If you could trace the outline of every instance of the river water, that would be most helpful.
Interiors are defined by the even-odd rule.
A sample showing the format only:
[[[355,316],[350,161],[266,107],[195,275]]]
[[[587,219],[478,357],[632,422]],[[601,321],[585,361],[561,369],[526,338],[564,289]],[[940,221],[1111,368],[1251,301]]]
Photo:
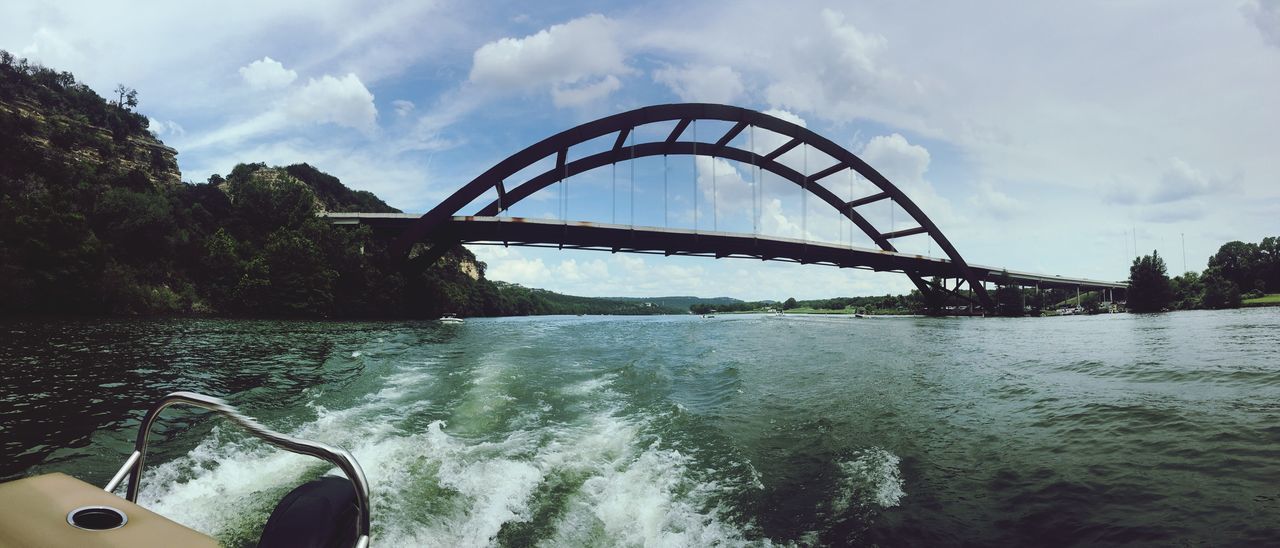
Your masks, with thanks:
[[[224,397],[272,428],[348,448],[359,459],[372,485],[374,541],[379,546],[577,545],[588,546],[1055,544],[1273,544],[1280,541],[1280,308],[1231,311],[1029,319],[970,319],[724,316],[717,317],[554,317],[468,320],[465,325],[214,320],[10,321],[0,326],[0,479],[59,470],[104,485],[129,452],[141,414],[162,393],[187,389]],[[166,410],[153,438],[141,503],[231,545],[252,545],[276,500],[293,486],[330,470],[308,458],[276,452],[202,412]]]

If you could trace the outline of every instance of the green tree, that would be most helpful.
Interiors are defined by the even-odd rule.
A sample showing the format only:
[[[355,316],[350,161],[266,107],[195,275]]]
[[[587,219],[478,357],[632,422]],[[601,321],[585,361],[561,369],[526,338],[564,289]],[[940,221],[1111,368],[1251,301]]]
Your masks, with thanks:
[[[1172,293],[1169,279],[1164,261],[1158,256],[1158,252],[1153,250],[1152,254],[1135,259],[1130,269],[1128,299],[1128,308],[1134,312],[1158,312],[1168,306],[1172,298]]]
[[[112,247],[113,252],[122,255],[131,262],[154,259],[167,255],[172,243],[167,237],[171,235],[173,217],[169,202],[165,196],[152,192],[139,192],[122,188],[113,188],[103,193],[95,205],[93,215],[94,228]]]
[[[1280,292],[1280,238],[1272,236],[1264,238],[1258,246],[1258,271],[1260,279],[1263,283],[1267,292]]]
[[[1170,280],[1174,308],[1181,310],[1197,309],[1201,306],[1200,301],[1203,290],[1202,276],[1195,272],[1187,272]]]
[[[1086,314],[1097,314],[1101,312],[1101,295],[1097,292],[1089,292],[1081,296],[1079,306],[1081,306]]]
[[[1208,268],[1214,270],[1222,277],[1236,284],[1237,288],[1254,288],[1254,279],[1259,278],[1257,269],[1259,256],[1259,248],[1256,244],[1232,241],[1221,246],[1216,254],[1209,258]]]
[[[1202,280],[1203,292],[1200,300],[1203,307],[1212,309],[1237,308],[1241,305],[1240,291],[1238,286],[1215,268],[1211,267],[1207,270]]]
[[[238,252],[238,243],[225,229],[220,228],[205,240],[205,249],[201,261],[202,268],[199,273],[206,285],[210,297],[216,305],[225,310],[233,309],[231,299],[245,269]]]
[[[332,284],[336,276],[315,242],[294,231],[283,229],[272,234],[263,250],[263,254],[269,273],[272,306],[270,312],[287,315],[328,315],[333,301]]]
[[[795,298],[791,297],[784,302],[782,306],[783,310],[788,310],[792,309],[797,308],[798,304]]]

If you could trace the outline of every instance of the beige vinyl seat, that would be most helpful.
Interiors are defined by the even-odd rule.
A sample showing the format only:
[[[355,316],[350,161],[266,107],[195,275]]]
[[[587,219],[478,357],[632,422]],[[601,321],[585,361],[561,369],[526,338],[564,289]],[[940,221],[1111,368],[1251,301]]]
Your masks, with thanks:
[[[215,540],[99,488],[61,473],[51,473],[0,484],[0,548],[79,547],[191,547],[195,548],[220,546]],[[105,506],[117,509],[126,515],[128,521],[119,528],[107,530],[87,530],[78,528],[67,522],[70,511],[87,506]]]

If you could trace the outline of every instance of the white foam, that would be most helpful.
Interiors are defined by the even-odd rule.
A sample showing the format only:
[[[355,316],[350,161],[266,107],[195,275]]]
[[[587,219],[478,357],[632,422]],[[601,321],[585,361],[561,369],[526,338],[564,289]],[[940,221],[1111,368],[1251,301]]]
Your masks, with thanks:
[[[505,525],[530,521],[540,504],[564,504],[544,544],[701,546],[752,544],[709,500],[722,488],[715,483],[701,480],[690,455],[662,446],[646,433],[645,419],[621,417],[621,409],[610,405],[609,377],[588,380],[564,389],[596,401],[574,425],[547,425],[531,415],[512,422],[498,439],[480,424],[494,419],[494,408],[509,405],[510,399],[501,389],[505,367],[495,363],[480,366],[453,417],[471,428],[451,428],[438,419],[416,433],[395,426],[421,398],[415,388],[432,377],[420,364],[398,367],[387,373],[380,388],[350,408],[332,409],[313,401],[309,406],[316,416],[293,430],[292,434],[350,449],[364,469],[372,489],[374,541],[381,546],[484,546],[493,544]],[[216,432],[186,456],[150,469],[144,481],[144,505],[229,544],[251,543],[279,496],[296,485],[327,470],[326,464]],[[542,501],[537,498],[553,476],[573,489],[563,501]],[[324,397],[320,390],[309,397]]]
[[[859,452],[853,459],[839,463],[842,476],[839,493],[833,502],[833,509],[838,513],[843,513],[855,504],[862,506],[873,504],[885,508],[897,506],[905,495],[899,467],[900,461],[899,457],[882,448],[872,447]]]

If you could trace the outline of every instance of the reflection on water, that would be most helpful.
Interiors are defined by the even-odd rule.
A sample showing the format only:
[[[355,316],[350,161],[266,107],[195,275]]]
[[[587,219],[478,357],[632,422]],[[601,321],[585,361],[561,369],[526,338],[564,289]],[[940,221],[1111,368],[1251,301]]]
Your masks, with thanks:
[[[530,545],[882,544],[1266,543],[1280,534],[1280,310],[1258,310],[1032,319],[964,319],[723,316],[716,318],[538,318],[473,320],[464,325],[207,320],[11,321],[0,325],[0,447],[8,457],[0,467],[3,479],[56,470],[102,485],[128,455],[140,416],[163,393],[185,389],[223,396],[271,427],[350,448],[363,465],[374,489],[374,539],[387,546]],[[167,410],[155,433],[142,503],[233,545],[251,545],[276,500],[295,484],[327,472],[326,465],[272,450],[197,412]]]

